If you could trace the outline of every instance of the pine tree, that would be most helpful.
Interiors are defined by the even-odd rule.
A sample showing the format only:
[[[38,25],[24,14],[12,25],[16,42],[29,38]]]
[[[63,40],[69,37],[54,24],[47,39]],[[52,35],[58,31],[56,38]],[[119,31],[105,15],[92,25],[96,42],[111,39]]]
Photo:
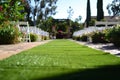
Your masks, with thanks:
[[[90,0],[87,0],[87,10],[86,23],[86,27],[90,26],[89,25],[89,23],[91,19],[91,15],[90,4]]]
[[[104,19],[104,15],[103,6],[103,0],[98,0],[97,3],[97,21],[102,21],[100,20]]]

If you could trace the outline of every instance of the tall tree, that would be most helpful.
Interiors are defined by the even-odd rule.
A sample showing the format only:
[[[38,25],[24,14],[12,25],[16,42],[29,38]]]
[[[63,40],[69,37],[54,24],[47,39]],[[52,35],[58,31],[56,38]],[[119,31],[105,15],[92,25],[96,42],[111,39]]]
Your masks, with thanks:
[[[102,21],[100,20],[104,19],[104,15],[103,6],[103,0],[97,0],[97,21]]]
[[[40,20],[45,20],[50,16],[55,14],[57,12],[55,11],[57,7],[56,4],[56,2],[59,0],[34,0],[35,6],[33,7],[34,9],[33,10],[34,20],[36,23],[36,18],[38,23],[36,24],[38,24],[42,21]]]
[[[91,19],[91,13],[90,4],[90,0],[87,0],[87,10],[86,23],[86,27],[90,26],[89,25],[89,23]]]
[[[26,15],[26,19],[27,21],[31,21],[30,15],[31,13],[31,3],[30,5],[31,1],[32,0],[22,0],[22,2],[24,6],[24,10],[27,14]]]
[[[113,17],[117,15],[120,15],[120,0],[113,0],[112,3],[107,5],[107,9],[109,14],[113,16]]]
[[[72,9],[70,5],[69,8],[67,12],[68,13],[68,17],[66,18],[71,19],[74,13],[73,9]]]
[[[81,23],[80,22],[82,18],[82,16],[77,16],[79,17],[75,19],[75,22]]]

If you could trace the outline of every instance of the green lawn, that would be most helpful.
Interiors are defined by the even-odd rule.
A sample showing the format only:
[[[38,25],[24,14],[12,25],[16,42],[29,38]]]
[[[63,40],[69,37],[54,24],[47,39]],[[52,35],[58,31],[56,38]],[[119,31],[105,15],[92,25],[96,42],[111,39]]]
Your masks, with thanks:
[[[55,40],[46,44],[38,46],[32,49],[25,51],[21,52],[21,53],[11,57],[4,60],[0,61],[0,80],[119,80],[120,78],[119,76],[120,72],[120,58],[117,57],[104,52],[92,49],[82,45],[80,45],[76,43],[69,40]]]

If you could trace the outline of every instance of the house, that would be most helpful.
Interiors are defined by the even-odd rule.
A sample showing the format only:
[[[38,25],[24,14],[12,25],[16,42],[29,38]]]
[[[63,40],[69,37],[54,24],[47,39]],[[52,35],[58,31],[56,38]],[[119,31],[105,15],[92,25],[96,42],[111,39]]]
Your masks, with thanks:
[[[110,26],[115,24],[117,23],[120,23],[120,16],[114,16],[116,17],[110,16],[104,16],[104,19],[101,21],[104,22],[111,23],[109,24]],[[91,16],[91,20],[89,26],[93,26],[97,24],[95,24],[96,22],[96,17],[98,16]],[[99,24],[99,21],[98,24],[100,25],[101,25],[102,26],[105,25],[107,26],[107,24],[104,24],[102,25],[100,24],[102,23]],[[84,27],[86,27],[86,21],[84,24]]]
[[[120,21],[120,16],[114,16],[116,17],[110,16],[104,16],[104,20],[108,22],[116,22]],[[97,16],[91,16],[91,19],[96,19]]]
[[[115,25],[120,23],[119,20],[120,22],[120,17],[118,16],[113,16],[115,17],[111,16],[104,16],[104,17],[103,21],[99,21],[95,22],[95,26],[105,26],[106,27]]]

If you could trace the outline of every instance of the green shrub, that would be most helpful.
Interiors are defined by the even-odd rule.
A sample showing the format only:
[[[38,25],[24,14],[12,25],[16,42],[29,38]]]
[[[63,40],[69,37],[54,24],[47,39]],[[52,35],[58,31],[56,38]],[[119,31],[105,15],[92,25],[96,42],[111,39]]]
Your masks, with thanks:
[[[88,37],[88,36],[84,34],[84,36],[83,34],[80,38],[81,41],[87,41]]]
[[[30,36],[31,42],[33,42],[37,41],[38,37],[36,34],[31,33]]]
[[[71,37],[73,38],[71,39],[76,40],[76,37],[74,36]]]
[[[0,26],[0,44],[13,44],[18,42],[19,40],[18,41],[19,35],[19,31],[17,27],[15,25],[8,22],[4,22],[1,26],[0,24],[1,28]]]
[[[105,36],[105,32],[103,31],[104,32],[97,31],[95,33],[94,31],[91,35],[92,41],[94,43],[107,43],[106,37]]]
[[[48,40],[50,38],[48,36],[44,36],[44,40]]]
[[[47,40],[47,36],[44,36],[44,40]]]
[[[106,35],[107,39],[115,45],[115,46],[120,47],[120,25],[118,25],[114,27],[110,29],[109,29]]]
[[[91,19],[91,21],[89,23],[90,26],[94,26],[96,21],[96,19]]]
[[[76,39],[78,41],[80,41],[80,36],[77,36]]]
[[[80,41],[80,36],[74,36],[72,37],[73,39],[74,40]]]
[[[80,41],[80,36],[76,36],[75,39],[75,40]]]
[[[41,35],[41,39],[43,42],[44,38],[44,37],[45,36]]]

